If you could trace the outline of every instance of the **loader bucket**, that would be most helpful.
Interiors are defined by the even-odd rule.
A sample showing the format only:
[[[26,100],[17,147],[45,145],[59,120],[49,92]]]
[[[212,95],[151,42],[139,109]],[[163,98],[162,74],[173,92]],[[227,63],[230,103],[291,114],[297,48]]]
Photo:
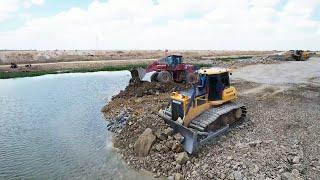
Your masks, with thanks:
[[[133,80],[136,81],[142,81],[142,80],[146,74],[146,70],[140,67],[132,69],[131,68],[130,72]]]

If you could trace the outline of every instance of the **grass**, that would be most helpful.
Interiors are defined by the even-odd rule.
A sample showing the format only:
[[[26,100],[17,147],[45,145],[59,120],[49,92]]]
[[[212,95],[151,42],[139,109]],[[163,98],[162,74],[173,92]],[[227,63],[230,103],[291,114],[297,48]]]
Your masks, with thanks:
[[[221,57],[219,58],[218,56],[217,60],[224,61],[229,61],[241,59],[249,59],[253,57],[254,56],[239,56],[237,57]]]
[[[108,71],[115,71],[128,70],[139,67],[144,68],[146,68],[148,64],[128,64],[128,65],[108,66],[104,66],[100,68],[78,68],[72,69],[54,70],[50,70],[34,71],[30,71],[26,72],[22,71],[10,72],[0,72],[0,79],[20,78],[21,77],[31,77],[40,76],[48,74],[52,74],[71,73],[84,73],[89,72]],[[196,63],[195,66],[199,68],[204,67],[208,67],[212,66],[210,64],[206,64]]]
[[[0,79],[18,78],[21,77],[31,77],[44,75],[48,74],[52,74],[71,73],[84,73],[89,72],[108,71],[114,71],[129,70],[133,68],[140,67],[144,68],[148,65],[146,64],[127,64],[129,65],[110,66],[104,66],[100,68],[77,68],[73,69],[55,70],[50,70],[34,71],[30,71],[26,72],[22,71],[10,72],[0,72]]]
[[[212,67],[212,64],[196,63],[194,64],[193,65],[197,68],[195,69],[199,69],[205,67]]]

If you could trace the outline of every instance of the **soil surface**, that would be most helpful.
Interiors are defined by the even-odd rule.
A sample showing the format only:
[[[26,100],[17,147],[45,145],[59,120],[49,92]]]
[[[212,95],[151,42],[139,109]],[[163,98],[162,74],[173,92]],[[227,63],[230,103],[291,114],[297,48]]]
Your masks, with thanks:
[[[166,55],[165,51],[157,50],[151,51],[153,50],[119,51],[70,51],[57,50],[55,51],[0,51],[0,72],[34,71],[64,70],[86,68],[93,69],[106,66],[119,66],[135,64],[148,64]],[[171,51],[166,54],[180,54],[184,56],[187,63],[212,63],[213,61],[218,63],[221,61],[215,61],[218,58],[225,58],[230,57],[234,58],[246,56],[247,57],[257,57],[275,54],[279,51],[207,51],[203,50],[195,51],[182,50],[180,51]],[[15,69],[10,69],[10,63],[17,63],[19,68]],[[30,63],[32,67],[25,67],[25,65],[29,65]]]
[[[249,81],[266,84],[272,84],[277,85],[290,84],[313,83],[320,84],[319,78],[320,76],[320,59],[317,57],[312,57],[306,61],[289,61],[285,63],[277,64],[267,64],[269,65],[262,64],[258,64],[253,66],[249,66],[242,68],[235,72],[233,77]]]
[[[259,56],[264,55],[275,54],[280,51],[247,51],[225,50],[169,50],[166,54],[164,50],[54,50],[38,51],[34,50],[26,51],[21,50],[17,51],[4,50],[0,51],[0,64],[10,64],[11,62],[20,64],[23,63],[45,63],[60,62],[83,61],[89,61],[112,60],[120,60],[143,59],[157,59],[166,55],[167,54],[180,54],[187,58],[194,59],[212,59],[216,57],[226,57],[249,56]]]
[[[179,172],[186,179],[312,179],[320,179],[320,173],[320,128],[319,124],[320,108],[319,58],[313,58],[308,61],[300,62],[285,62],[274,64],[259,62],[254,65],[247,66],[240,63],[235,65],[236,69],[231,77],[233,86],[237,88],[240,93],[239,101],[243,102],[248,108],[248,118],[231,128],[229,132],[205,145],[197,155],[188,155],[188,160],[182,164],[177,161],[177,155],[182,151],[179,147],[179,142],[172,134],[162,139],[158,134],[167,130],[168,126],[158,115],[158,110],[164,107],[168,104],[170,92],[176,89],[183,89],[189,87],[172,83],[167,85],[146,82],[139,85],[131,84],[102,109],[107,120],[112,120],[124,111],[130,114],[123,127],[114,131],[114,146],[118,148],[125,162],[131,167],[137,170],[146,170],[154,173],[155,178],[161,176],[171,178]],[[134,143],[146,128],[151,128],[157,138],[150,151],[149,155],[145,157],[137,157],[134,152]]]

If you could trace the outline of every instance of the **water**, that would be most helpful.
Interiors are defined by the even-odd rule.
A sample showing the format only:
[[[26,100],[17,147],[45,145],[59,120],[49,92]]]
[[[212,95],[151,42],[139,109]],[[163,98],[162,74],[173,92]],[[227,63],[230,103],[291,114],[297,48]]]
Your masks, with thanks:
[[[112,146],[111,141],[111,133],[106,130],[106,123],[100,111],[104,104],[127,85],[130,75],[127,71],[115,72],[80,73],[70,74],[48,75],[38,77],[0,80],[0,179],[114,179],[149,179],[150,177],[140,174],[128,169],[120,160]]]

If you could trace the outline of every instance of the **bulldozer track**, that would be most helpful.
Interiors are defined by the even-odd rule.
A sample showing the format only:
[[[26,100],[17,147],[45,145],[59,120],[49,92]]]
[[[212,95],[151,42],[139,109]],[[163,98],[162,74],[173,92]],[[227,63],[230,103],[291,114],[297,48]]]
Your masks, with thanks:
[[[241,118],[245,118],[246,116],[246,108],[243,104],[237,103],[227,103],[229,104],[225,104],[219,107],[213,108],[212,109],[205,112],[196,118],[190,123],[190,127],[199,131],[205,131],[207,127],[208,127],[217,120],[219,119],[219,117],[239,108],[241,108]]]

